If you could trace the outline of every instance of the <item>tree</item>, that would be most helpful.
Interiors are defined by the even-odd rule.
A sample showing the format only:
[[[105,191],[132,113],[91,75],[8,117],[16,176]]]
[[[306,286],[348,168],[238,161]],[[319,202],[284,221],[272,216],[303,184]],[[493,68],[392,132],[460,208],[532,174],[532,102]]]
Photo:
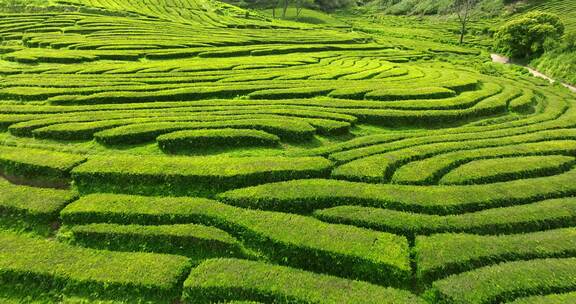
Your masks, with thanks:
[[[455,0],[452,4],[452,10],[457,14],[460,25],[460,41],[459,39],[460,44],[463,44],[465,35],[467,31],[467,27],[472,17],[472,14],[475,7],[478,4],[479,0]]]
[[[296,17],[299,17],[304,7],[304,1],[302,0],[296,0]]]
[[[355,5],[355,1],[353,0],[314,0],[315,4],[321,9],[325,11],[331,11],[337,9],[343,8]]]
[[[561,20],[557,15],[550,13],[534,11],[515,18],[509,21],[500,28],[495,34],[495,46],[496,50],[516,58],[530,58],[536,55],[543,53],[547,39],[556,40],[561,39],[565,28]]]
[[[282,18],[286,18],[287,13],[289,5],[290,0],[282,0],[283,2]]]

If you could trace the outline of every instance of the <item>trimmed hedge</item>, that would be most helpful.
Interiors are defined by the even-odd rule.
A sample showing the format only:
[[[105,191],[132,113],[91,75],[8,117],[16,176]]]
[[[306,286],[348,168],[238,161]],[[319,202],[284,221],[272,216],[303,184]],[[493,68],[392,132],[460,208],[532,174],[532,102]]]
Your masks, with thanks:
[[[369,92],[364,96],[368,99],[384,101],[406,100],[419,99],[439,99],[452,97],[456,96],[456,92],[450,89],[445,88],[441,87],[420,87],[422,88],[392,89],[380,89]]]
[[[217,129],[215,130],[192,130],[180,131],[159,136],[157,139],[158,144],[163,151],[173,153],[180,151],[192,150],[217,147],[230,147],[253,146],[276,146],[280,143],[280,138],[276,136],[262,131],[246,129]]]
[[[508,150],[508,155],[515,155],[515,149],[506,146],[516,145],[520,148],[525,148],[524,153],[530,153],[529,147],[537,148],[544,150],[560,151],[570,153],[576,141],[570,141],[561,142],[562,139],[573,139],[576,134],[575,130],[553,130],[519,135],[484,139],[460,141],[447,135],[447,142],[426,144],[397,149],[390,147],[390,152],[371,156],[356,160],[337,167],[333,172],[333,176],[339,178],[358,181],[375,182],[387,181],[392,178],[398,168],[410,162],[421,161],[431,168],[439,167],[435,170],[441,173],[444,168],[450,169],[451,164],[458,163],[452,160],[450,156],[457,155],[463,159],[467,156],[481,158],[483,152],[491,152],[496,155],[499,150],[505,155],[504,151]],[[421,174],[417,168],[414,173],[424,175],[422,182],[435,179],[425,175],[429,170],[422,170]],[[435,160],[442,158],[441,154],[446,154],[442,162],[430,161],[426,162],[425,158],[431,158],[436,156]],[[475,151],[469,151],[476,149],[487,149],[492,148],[491,150]],[[409,163],[404,170],[410,171],[411,167]],[[407,180],[420,182],[417,177]],[[530,144],[536,142],[545,142],[550,140],[550,143]],[[411,166],[418,168],[419,163],[415,163]],[[518,154],[523,150],[518,149]]]
[[[576,131],[573,129],[563,129],[574,125],[569,121],[565,121],[561,118],[554,117],[544,117],[547,119],[554,120],[543,124],[538,122],[528,121],[522,121],[525,123],[535,124],[530,126],[520,127],[515,125],[507,126],[499,124],[499,128],[494,129],[486,127],[455,128],[436,131],[428,131],[424,134],[414,134],[410,136],[405,135],[406,139],[392,144],[378,144],[365,147],[363,145],[344,151],[330,154],[330,158],[340,162],[346,162],[362,158],[366,158],[375,154],[392,153],[405,149],[429,149],[435,156],[434,148],[445,153],[452,151],[462,150],[466,147],[473,148],[482,148],[541,141],[545,141],[553,139],[576,139]],[[413,156],[418,156],[420,151],[416,151],[408,153],[404,150],[401,154]],[[452,150],[440,150],[447,147],[453,147]],[[400,160],[406,161],[406,156]],[[465,142],[468,146],[462,146]]]
[[[348,122],[338,121],[324,119],[304,118],[300,119],[307,122],[311,125],[316,128],[316,132],[319,134],[328,136],[333,135],[341,135],[349,133],[350,129],[352,125]]]
[[[152,102],[159,102],[185,100],[197,100],[213,98],[233,98],[247,94],[264,88],[264,85],[238,85],[234,86],[195,87],[173,89],[168,89],[156,91],[107,91],[86,95],[61,95],[49,98],[48,102],[53,105],[83,105],[129,103]]]
[[[483,99],[471,107],[463,109],[451,109],[447,110],[439,109],[434,109],[434,103],[428,103],[430,106],[426,108],[413,108],[409,110],[392,108],[387,102],[386,105],[389,109],[374,109],[360,108],[342,109],[341,113],[357,116],[361,121],[391,127],[430,127],[451,126],[465,122],[476,120],[486,116],[502,115],[506,113],[508,103],[521,95],[521,91],[516,89],[511,89],[500,94]],[[408,105],[409,108],[414,106]]]
[[[299,141],[310,139],[314,136],[316,129],[307,122],[287,119],[282,121],[278,120],[262,119],[248,119],[244,120],[236,120],[213,122],[172,122],[150,123],[138,124],[119,127],[99,132],[94,135],[95,139],[100,143],[107,145],[116,145],[135,144],[142,143],[153,140],[159,136],[164,134],[182,130],[197,129],[217,129],[226,128],[253,129],[267,132],[288,140]]]
[[[79,115],[28,121],[11,125],[9,129],[12,134],[18,136],[30,136],[43,139],[72,140],[85,140],[93,138],[94,133],[117,127],[132,125],[149,124],[183,123],[191,129],[203,129],[226,128],[228,123],[232,127],[242,128],[243,124],[247,128],[267,128],[294,140],[299,140],[294,136],[294,128],[282,128],[279,123],[265,125],[265,121],[292,121],[301,126],[309,128],[306,123],[316,127],[319,133],[330,134],[348,132],[354,119],[348,121],[342,120],[348,115],[335,114],[326,112],[310,111],[295,109],[267,109],[253,110],[250,106],[245,109],[231,110],[221,107],[214,109],[199,108],[190,110],[190,112],[173,110],[169,112],[163,111],[135,111],[131,113],[117,114],[106,111],[102,113],[96,112],[89,116]],[[245,125],[244,120],[256,122],[256,125]],[[300,134],[305,138],[307,134]],[[8,116],[7,121],[12,120]]]
[[[426,235],[445,232],[463,232],[481,234],[495,234],[518,233],[564,227],[576,226],[576,198],[563,198],[561,199],[547,200],[534,203],[516,206],[490,209],[476,212],[457,215],[442,216],[412,213],[376,208],[352,206],[342,206],[315,211],[314,216],[326,222],[352,225],[409,236],[411,238],[415,235]]]
[[[470,184],[491,183],[526,178],[558,174],[566,171],[572,168],[576,163],[576,158],[567,156],[554,155],[552,156],[538,156],[511,158],[480,160],[471,162],[457,168],[444,175],[440,181],[441,184]]]
[[[516,300],[512,302],[507,302],[507,304],[557,304],[576,303],[576,292],[568,292],[570,293],[553,294],[541,296],[536,296],[521,298]]]
[[[445,139],[446,142],[430,143],[399,148],[393,147],[397,145],[401,146],[406,144],[401,142],[390,145],[389,152],[367,157],[350,162],[340,166],[334,170],[333,176],[340,178],[359,181],[376,182],[388,181],[394,174],[397,169],[410,162],[421,161],[426,162],[425,158],[439,157],[443,154],[453,153],[457,155],[475,154],[469,150],[495,148],[489,151],[507,150],[509,145],[519,145],[537,142],[553,141],[549,144],[552,146],[556,145],[556,151],[570,151],[570,149],[562,149],[562,143],[558,140],[563,140],[574,139],[576,135],[576,130],[551,130],[512,136],[513,134],[506,136],[505,133],[498,135],[494,138],[465,140],[461,141],[457,141],[458,137],[448,135]],[[441,169],[449,166],[443,164],[446,163],[451,164],[449,157],[444,159],[444,163],[439,163],[431,162],[430,166],[437,166]],[[540,149],[546,149],[546,143],[540,145]],[[425,136],[419,140],[426,140]],[[514,155],[512,150],[509,154]]]
[[[10,217],[32,222],[44,224],[57,219],[59,213],[65,206],[76,198],[76,194],[72,192],[64,190],[48,189],[35,188],[26,186],[20,186],[14,185],[0,178],[0,217]]]
[[[416,304],[425,302],[409,292],[396,289],[383,287],[359,281],[353,281],[336,277],[313,273],[291,268],[252,261],[232,259],[213,259],[203,263],[198,267],[194,269],[184,284],[183,303],[219,303],[230,300],[254,300],[266,303],[359,303],[398,304],[405,303]]]
[[[326,95],[332,91],[332,88],[318,87],[304,87],[302,88],[276,89],[272,89],[257,91],[247,95],[252,99],[282,99],[305,98],[312,98],[318,96],[322,96]]]
[[[213,227],[191,224],[160,225],[158,226],[124,225],[100,223],[96,224],[78,225],[70,227],[71,239],[73,243],[88,247],[101,249],[125,251],[137,251],[176,254],[189,257],[195,260],[222,256],[243,257],[243,250],[241,244],[234,238],[224,231]]]
[[[71,106],[66,108],[45,106],[48,112],[52,109],[64,113],[47,116],[40,114],[4,114],[0,116],[0,126],[9,126],[10,133],[16,136],[47,138],[64,138],[77,139],[92,138],[93,133],[110,127],[132,124],[168,122],[206,122],[261,119],[274,120],[286,119],[307,121],[307,119],[320,119],[328,121],[355,123],[357,119],[350,115],[303,109],[303,106],[291,106],[270,104],[266,102],[253,102],[257,104],[239,105],[227,105],[227,101],[213,101],[214,105],[207,101],[205,106],[190,105],[189,103],[179,104],[185,109],[174,109],[175,104],[169,104],[164,108],[148,104],[131,104],[113,107],[83,106],[75,107]],[[90,110],[86,114],[74,112]],[[36,109],[41,108],[35,105]]]
[[[508,206],[518,204],[523,204],[548,198],[564,197],[576,194],[576,186],[573,182],[576,178],[576,170],[572,170],[565,173],[553,176],[482,185],[458,186],[423,186],[380,184],[371,184],[334,180],[316,179],[298,180],[274,183],[233,190],[219,194],[219,198],[232,205],[268,210],[288,212],[305,213],[320,209],[343,205],[353,205],[384,208],[443,215],[483,210],[489,208]]]
[[[576,290],[576,258],[568,258],[564,259],[542,259],[526,261],[512,262],[482,268],[450,277],[433,283],[432,288],[429,292],[430,297],[448,303],[467,303],[471,304],[490,303],[499,303],[512,300],[519,297],[564,292]]]
[[[438,234],[430,236],[416,236],[414,251],[417,268],[416,276],[421,283],[427,283],[457,273],[488,265],[517,260],[526,260],[538,258],[567,257],[576,256],[576,228],[565,228],[561,229],[523,234],[491,236],[482,236],[466,234]]]
[[[24,285],[28,288],[35,288],[48,291],[66,292],[90,295],[98,295],[105,298],[119,297],[132,299],[137,298],[147,299],[165,303],[178,297],[180,292],[180,285],[191,266],[187,258],[176,256],[145,253],[122,253],[84,249],[45,240],[27,238],[0,231],[0,284]]]
[[[510,111],[515,112],[522,114],[528,114],[532,113],[534,109],[533,109],[536,104],[538,99],[532,90],[525,90],[522,96],[512,101],[509,105]]]
[[[20,183],[42,186],[50,186],[65,187],[69,186],[70,180],[70,171],[85,161],[85,157],[79,155],[53,151],[16,147],[0,146],[0,170],[3,175]]]
[[[437,155],[412,162],[398,168],[394,173],[392,177],[392,181],[397,183],[416,184],[424,184],[437,183],[446,175],[458,174],[460,166],[466,167],[471,166],[476,162],[492,164],[492,169],[487,169],[481,168],[484,174],[488,176],[488,181],[492,170],[501,170],[504,174],[507,170],[516,171],[522,171],[522,168],[512,164],[515,160],[509,158],[502,167],[498,168],[494,167],[498,161],[493,159],[509,157],[553,155],[557,154],[564,155],[572,155],[576,154],[576,140],[554,140],[553,136],[547,140],[540,136],[531,138],[531,140],[543,140],[538,142],[514,144],[497,147],[482,148],[474,149],[474,143],[467,146],[461,145],[466,150],[459,150]],[[557,173],[570,169],[571,165],[557,165],[563,170],[556,170]],[[418,151],[424,151],[423,155],[429,152],[425,148]],[[444,147],[448,146],[451,151],[454,147],[445,144]],[[443,145],[439,145],[441,150]],[[527,167],[525,171],[529,171]],[[519,160],[523,158],[516,158]]]
[[[229,189],[276,181],[327,176],[332,166],[332,162],[320,157],[299,157],[295,158],[281,157],[241,157],[237,158],[212,156],[208,157],[172,157],[150,156],[110,156],[108,157],[94,157],[72,170],[72,177],[76,186],[82,193],[107,192],[138,194],[199,195],[210,195]]]
[[[153,225],[163,224],[192,223],[213,226],[228,232],[235,237],[243,240],[244,244],[258,249],[275,262],[295,267],[357,279],[397,286],[407,286],[410,276],[409,250],[406,238],[400,236],[343,225],[327,224],[312,218],[290,214],[250,210],[234,207],[206,199],[192,198],[167,198],[104,194],[95,194],[86,196],[71,204],[61,212],[61,217],[65,225],[72,225],[92,223],[107,223]]]

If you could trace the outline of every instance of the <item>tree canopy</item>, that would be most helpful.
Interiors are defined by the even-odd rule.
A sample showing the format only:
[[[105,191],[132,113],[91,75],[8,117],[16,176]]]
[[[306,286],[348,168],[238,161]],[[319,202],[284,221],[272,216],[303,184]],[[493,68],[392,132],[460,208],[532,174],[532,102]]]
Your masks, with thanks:
[[[528,58],[540,54],[544,51],[544,46],[547,39],[560,40],[564,32],[565,28],[562,22],[558,16],[554,14],[545,12],[534,11],[515,18],[509,21],[500,28],[495,34],[495,48],[499,51],[516,58]]]

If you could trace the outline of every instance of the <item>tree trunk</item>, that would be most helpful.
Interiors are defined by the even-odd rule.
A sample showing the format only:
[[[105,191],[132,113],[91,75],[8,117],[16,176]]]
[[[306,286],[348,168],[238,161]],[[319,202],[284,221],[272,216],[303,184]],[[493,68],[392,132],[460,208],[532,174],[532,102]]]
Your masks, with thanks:
[[[302,3],[302,1],[298,0],[300,1],[296,1],[296,17],[299,17],[303,8]]]
[[[462,23],[461,31],[460,36],[460,44],[463,44],[464,42],[464,38],[466,30],[466,24],[464,23]]]
[[[283,9],[282,18],[286,18],[288,8],[289,4],[289,0],[284,0],[284,5]]]

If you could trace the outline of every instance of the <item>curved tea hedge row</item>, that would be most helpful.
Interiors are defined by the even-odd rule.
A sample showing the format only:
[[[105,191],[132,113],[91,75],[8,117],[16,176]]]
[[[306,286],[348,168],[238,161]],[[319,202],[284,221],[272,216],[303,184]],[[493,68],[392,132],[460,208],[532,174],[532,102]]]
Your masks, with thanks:
[[[246,300],[256,300],[264,302],[287,303],[301,302],[308,303],[426,303],[408,292],[369,284],[364,282],[345,280],[340,278],[316,274],[284,267],[269,265],[259,262],[225,259],[207,260],[194,270],[184,284],[184,294],[183,298],[185,303],[212,303],[231,299]]]
[[[576,177],[576,169],[558,175],[492,184],[464,186],[424,186],[381,184],[371,184],[336,180],[318,179],[297,180],[267,184],[224,192],[217,197],[230,204],[246,207],[300,213],[310,212],[314,210],[342,205],[353,205],[384,208],[441,215],[463,213],[518,204],[523,204],[547,198],[573,196],[576,191],[576,185],[570,182]]]
[[[574,157],[564,156],[532,156],[534,157],[513,158],[495,159],[475,161],[459,167],[441,178],[440,183],[445,184],[476,184],[525,178],[537,176],[551,175],[563,172],[573,167],[575,163]]]
[[[131,225],[103,224],[96,224],[78,225],[71,227],[69,232],[72,236],[74,244],[78,244],[87,247],[99,248],[118,251],[140,251],[183,255],[198,260],[221,256],[236,256],[240,257],[244,255],[243,249],[239,242],[227,233],[219,229],[200,225],[190,224],[163,225],[151,226]]]
[[[87,195],[66,207],[61,214],[63,222],[68,225],[95,223],[139,224],[144,225],[195,223],[214,226],[244,240],[246,244],[261,251],[274,261],[296,267],[389,285],[402,286],[408,284],[410,271],[408,245],[404,237],[341,225],[327,224],[311,218],[287,214],[242,209],[205,199],[183,198],[165,198],[102,194]],[[114,238],[116,233],[111,230],[105,235],[109,238]],[[139,237],[145,237],[140,232]]]
[[[133,156],[115,156],[111,157],[94,157],[72,170],[72,177],[76,186],[81,193],[108,192],[143,194],[200,195],[209,195],[233,188],[276,181],[303,178],[320,177],[328,175],[332,165],[330,161],[320,157],[305,157],[297,158],[275,157],[249,157],[241,158],[219,157],[155,157]]]
[[[0,173],[4,176],[21,183],[26,183],[36,185],[45,185],[62,186],[66,187],[70,181],[70,171],[75,167],[81,164],[86,160],[83,156],[74,154],[34,149],[16,147],[0,146]]]
[[[368,207],[350,206],[342,206],[314,211],[314,216],[326,222],[347,224],[376,230],[385,231],[410,236],[449,232],[463,232],[481,234],[505,234],[538,231],[559,227],[572,227],[576,221],[576,207],[574,198],[564,198],[562,199],[547,200],[516,206],[496,208],[480,211],[446,216],[423,214]]]
[[[53,241],[34,239],[20,236],[11,233],[1,232],[0,237],[0,266],[0,280],[5,284],[9,284],[15,288],[19,285],[25,285],[29,288],[37,288],[43,290],[61,292],[70,292],[88,295],[92,293],[97,293],[110,296],[114,295],[135,298],[154,299],[162,301],[179,297],[179,284],[188,272],[191,266],[187,259],[179,256],[142,253],[123,253],[83,249],[62,244]]]
[[[22,186],[14,185],[3,179],[0,179],[0,219],[5,220],[10,218],[23,221],[29,223],[38,223],[45,224],[58,218],[60,212],[66,205],[74,200],[78,196],[75,193],[65,190],[34,188],[27,186]]]
[[[504,263],[479,269],[458,275],[451,276],[447,278],[433,283],[431,292],[438,300],[454,303],[490,303],[501,302],[524,296],[566,292],[575,290],[574,269],[576,265],[576,258],[567,258],[565,259],[547,259]]]
[[[0,255],[0,302],[192,303],[568,303],[574,299],[576,203],[576,110],[574,94],[526,75],[518,68],[498,67],[485,63],[488,54],[470,45],[489,45],[481,38],[456,48],[440,42],[453,40],[452,22],[444,26],[401,18],[333,15],[347,22],[311,24],[282,20],[213,0],[57,0],[47,7],[28,8],[26,12],[0,14]],[[470,32],[482,30],[479,22]]]
[[[219,130],[201,130],[183,131],[175,132],[160,136],[157,139],[160,148],[164,151],[173,153],[179,151],[193,150],[197,149],[208,148],[215,146],[234,146],[238,147],[247,146],[274,146],[279,144],[280,140],[277,136],[261,131],[245,129],[221,129]]]
[[[487,265],[508,261],[555,257],[576,257],[575,242],[576,229],[571,228],[560,229],[514,235],[482,236],[463,234],[438,234],[430,236],[417,236],[414,249],[418,266],[417,279],[428,282],[457,273]]]

